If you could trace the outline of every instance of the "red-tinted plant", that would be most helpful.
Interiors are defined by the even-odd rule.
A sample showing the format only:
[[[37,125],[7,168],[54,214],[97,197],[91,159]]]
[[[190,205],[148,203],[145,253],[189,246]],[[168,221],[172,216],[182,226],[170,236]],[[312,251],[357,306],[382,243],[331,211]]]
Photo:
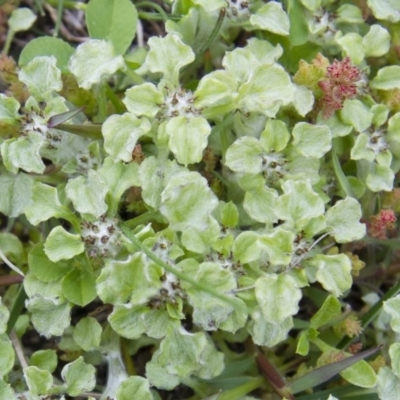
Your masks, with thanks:
[[[368,236],[379,239],[388,239],[388,233],[395,228],[395,223],[397,219],[393,210],[389,209],[382,209],[378,214],[370,217],[367,223]]]
[[[327,69],[326,78],[318,82],[319,87],[321,88],[324,94],[321,100],[322,106],[322,114],[324,119],[330,118],[336,110],[340,110],[343,106],[344,100],[357,96],[357,87],[356,82],[361,79],[360,69],[357,67],[352,65],[348,56],[342,61],[335,60]]]

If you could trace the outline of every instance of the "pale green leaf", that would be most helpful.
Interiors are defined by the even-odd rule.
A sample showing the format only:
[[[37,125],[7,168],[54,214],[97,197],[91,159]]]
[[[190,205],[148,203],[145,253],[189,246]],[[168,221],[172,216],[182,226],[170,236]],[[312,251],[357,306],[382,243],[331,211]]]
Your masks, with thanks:
[[[98,170],[99,174],[103,177],[108,187],[108,191],[109,195],[112,200],[112,214],[117,213],[119,202],[125,191],[131,187],[136,186],[136,187],[140,186],[139,174],[138,172],[139,168],[138,164],[134,163],[127,164],[120,162],[115,162],[111,157],[107,157],[104,161],[102,167]]]
[[[47,36],[40,36],[42,37],[37,37],[29,41],[23,48],[19,57],[18,64],[22,67],[26,65],[36,57],[41,56],[54,56],[57,61],[57,67],[63,72],[68,72],[68,63],[69,59],[74,52],[74,48],[66,42],[59,38]]]
[[[274,212],[276,200],[278,196],[275,190],[264,185],[256,189],[250,191],[246,191],[243,204],[244,209],[250,217],[256,221],[270,224],[276,222],[278,218]]]
[[[391,317],[390,325],[395,332],[400,333],[400,295],[398,295],[388,300],[383,303],[383,308]]]
[[[17,398],[14,391],[9,383],[7,383],[2,379],[0,377],[0,398],[3,398],[9,400],[17,400]]]
[[[358,65],[364,60],[365,56],[363,45],[363,39],[358,33],[350,32],[341,37],[336,39],[336,41],[341,48],[345,56],[349,57],[353,64]]]
[[[347,197],[346,199],[338,201],[337,203],[326,212],[327,229],[334,237],[338,243],[344,243],[358,240],[364,237],[366,230],[365,224],[359,223],[362,213],[360,204],[354,198]]]
[[[46,394],[53,385],[53,378],[50,372],[46,370],[42,370],[35,366],[30,366],[24,369],[24,376],[30,392],[35,395]]]
[[[4,165],[9,171],[15,173],[21,168],[27,172],[31,172],[41,174],[45,171],[45,165],[42,160],[40,153],[41,148],[44,142],[44,138],[40,133],[34,132],[30,132],[27,136],[18,138],[17,140],[12,139],[7,140],[1,144],[1,153]]]
[[[53,97],[53,93],[61,90],[63,86],[61,78],[61,71],[56,67],[57,61],[53,55],[49,57],[45,56],[36,57],[20,70],[18,77],[20,81],[26,84],[31,95],[35,97],[39,101],[43,100],[48,101]]]
[[[203,156],[203,151],[206,147],[208,143],[207,139],[211,132],[211,128],[206,119],[199,117],[188,118],[183,116],[171,118],[166,125],[166,131],[169,137],[169,149],[172,151],[178,162],[186,166],[191,164],[200,162]]]
[[[0,121],[8,124],[12,124],[16,123],[19,118],[18,109],[19,111],[20,106],[19,102],[15,99],[13,97],[9,97],[5,95],[0,93]]]
[[[369,128],[371,124],[373,116],[368,107],[366,106],[360,101],[356,99],[351,100],[347,99],[344,103],[344,105],[340,113],[341,120],[346,124],[353,126],[354,129],[359,132],[362,132]]]
[[[137,376],[132,376],[127,379],[121,383],[116,392],[116,400],[132,400],[132,393],[139,399],[144,400],[152,400],[154,399],[150,389],[149,381],[143,377]]]
[[[390,44],[391,40],[389,32],[386,29],[379,25],[372,25],[368,33],[363,37],[362,43],[366,57],[378,57],[382,56],[388,52],[390,48]]]
[[[314,103],[314,96],[311,90],[302,85],[293,84],[294,90],[293,105],[296,110],[300,116],[304,117],[312,110]]]
[[[379,69],[377,74],[374,79],[370,83],[370,87],[374,89],[387,90],[393,89],[400,88],[400,65],[392,65],[385,67]]]
[[[243,48],[237,47],[233,50],[226,53],[222,61],[222,64],[229,73],[235,76],[236,80],[240,83],[243,83],[247,81],[255,69],[262,64],[272,64],[282,55],[283,51],[282,47],[279,44],[274,47],[267,41],[265,41],[254,37],[248,40],[248,45]]]
[[[70,271],[72,267],[72,262],[69,260],[61,260],[56,262],[52,262],[47,256],[44,251],[44,242],[40,242],[33,247],[29,253],[28,257],[28,261],[29,269],[37,278],[44,282],[51,282],[55,281],[59,279]]]
[[[380,400],[399,400],[400,386],[400,379],[394,374],[390,368],[385,366],[380,368],[378,373],[377,380],[377,390]]]
[[[35,22],[37,18],[30,8],[20,7],[22,8],[17,8],[13,10],[9,19],[8,20],[8,25],[11,31],[15,32],[19,32],[29,30]]]
[[[165,80],[170,82],[174,85],[178,84],[179,71],[184,66],[194,61],[195,57],[193,50],[185,44],[182,41],[176,34],[167,34],[164,38],[152,36],[148,41],[150,49],[146,59],[146,62],[150,71],[155,73],[158,72],[163,74]]]
[[[170,222],[173,228],[177,230],[184,230],[189,227],[195,228],[201,231],[207,228],[208,224],[208,218],[214,208],[218,205],[218,201],[216,197],[209,187],[206,179],[196,172],[183,172],[171,177],[161,196],[162,203],[160,207],[161,212]]]
[[[249,333],[250,333],[255,344],[262,346],[272,347],[279,343],[287,338],[289,332],[293,326],[293,322],[291,317],[287,318],[281,322],[275,321],[271,322],[266,320],[264,316],[259,307],[256,307],[254,312],[252,314],[252,320],[248,326]]]
[[[359,24],[364,23],[364,21],[362,13],[359,7],[356,6],[351,4],[342,4],[337,10],[337,17],[335,21],[336,23]]]
[[[220,213],[220,219],[221,223],[224,227],[231,228],[235,228],[237,225],[239,221],[239,215],[238,210],[235,204],[231,201],[227,203],[221,202],[220,201],[219,209],[216,210],[221,212]]]
[[[250,19],[250,23],[257,28],[262,30],[266,30],[273,33],[284,36],[289,35],[289,26],[290,28],[289,18],[285,11],[283,11],[281,3],[276,2],[269,2],[258,9],[256,13],[251,15]]]
[[[204,332],[190,333],[186,331],[183,327],[170,325],[166,336],[160,344],[160,353],[158,359],[158,363],[170,374],[175,374],[179,376],[186,377],[191,375],[201,368],[203,363],[208,362],[207,368],[211,369],[214,363],[219,367],[214,375],[215,376],[222,372],[223,366],[223,353],[218,353],[213,344],[209,343],[209,340]],[[212,351],[206,348],[212,345]],[[208,357],[204,361],[204,356]]]
[[[351,269],[351,263],[350,258],[343,254],[335,255],[326,255],[320,254],[313,257],[309,262],[317,267],[316,278],[318,282],[320,282],[324,289],[330,292],[337,297],[341,296],[345,291],[350,289],[352,284]]]
[[[141,184],[143,200],[151,207],[158,209],[161,202],[161,194],[165,186],[168,182],[171,176],[180,172],[187,171],[187,169],[181,166],[179,166],[175,160],[167,160],[160,158],[155,158],[153,155],[145,159],[141,164],[139,168],[139,175]]]
[[[258,240],[259,236],[256,232],[250,231],[246,231],[239,234],[235,239],[233,246],[233,255],[235,260],[239,261],[244,264],[254,261],[258,260],[262,253],[262,247]]]
[[[154,84],[147,82],[140,85],[134,86],[129,89],[125,92],[125,97],[123,101],[127,108],[129,112],[136,116],[155,117],[157,113],[161,110],[161,107],[164,102],[164,96],[157,88]]]
[[[367,0],[367,3],[376,18],[382,20],[387,20],[394,23],[400,21],[400,5],[397,0]]]
[[[0,362],[0,377],[3,377],[9,373],[12,369],[14,365],[15,357],[15,353],[12,345],[8,338],[6,336],[2,336],[0,339],[0,355],[1,353]]]
[[[304,122],[300,122],[295,125],[292,133],[294,138],[293,144],[296,148],[303,156],[308,157],[321,158],[332,148],[332,135],[330,129],[326,126],[315,125]]]
[[[265,128],[262,132],[260,136],[260,143],[263,149],[267,152],[280,152],[285,149],[286,146],[290,139],[290,134],[287,125],[283,121],[276,119],[268,119]]]
[[[152,386],[154,386],[160,389],[171,390],[175,388],[180,383],[180,379],[176,375],[170,374],[154,359],[158,358],[159,351],[157,350],[154,354],[152,360],[146,364],[146,376]]]
[[[135,36],[138,17],[136,9],[130,0],[107,1],[109,0],[90,0],[86,9],[86,23],[91,38],[96,39],[103,39],[111,42],[115,50],[116,54],[124,54],[130,45]]]
[[[280,219],[290,221],[299,232],[303,228],[308,224],[310,219],[321,216],[324,212],[325,207],[323,201],[317,193],[315,193],[309,180],[299,181],[288,180],[282,183],[282,188],[285,193],[277,199],[275,213]]]
[[[226,6],[226,2],[223,0],[193,0],[193,3],[198,5],[200,6],[208,13],[212,12]]]
[[[374,192],[389,191],[393,190],[393,184],[395,176],[394,172],[389,166],[385,165],[379,165],[374,163],[370,165],[370,171],[366,179],[366,183],[369,189]]]
[[[63,279],[62,284],[62,289],[64,297],[74,304],[83,307],[85,306],[95,299],[97,294],[96,291],[94,274],[85,269],[77,267],[68,272]]]
[[[94,318],[90,317],[84,317],[77,323],[74,329],[73,333],[73,337],[75,341],[83,350],[88,351],[99,347],[102,333],[102,328],[98,321]]]
[[[241,85],[239,89],[239,94],[238,107],[245,112],[259,112],[269,117],[275,117],[281,105],[288,105],[293,100],[294,94],[294,87],[287,72],[282,67],[277,64],[272,65],[262,65],[255,69],[248,82]]]
[[[146,329],[143,317],[147,311],[148,313],[150,309],[146,306],[141,305],[139,306],[133,307],[131,303],[126,305],[119,305],[115,306],[113,312],[108,318],[112,328],[116,332],[121,336],[130,339],[137,339],[144,333]]]
[[[6,306],[4,305],[3,305],[1,297],[0,298],[0,335],[4,334],[6,332],[7,328],[7,324],[9,317],[10,314]]]
[[[120,115],[115,114],[109,117],[104,123],[102,127],[102,131],[104,138],[104,147],[107,153],[116,161],[120,161],[128,162],[132,161],[132,152],[139,138],[150,131],[151,126],[147,119],[139,119],[127,112],[126,114]]]
[[[58,360],[56,350],[47,349],[45,350],[38,350],[32,354],[29,360],[29,364],[37,367],[42,370],[46,370],[53,374],[57,366]]]
[[[104,79],[108,78],[119,70],[125,70],[125,64],[122,56],[115,53],[112,43],[103,40],[91,39],[78,46],[74,53],[71,57],[69,63],[69,68],[72,73],[77,79],[79,86],[85,89],[90,89],[94,84],[98,84]]]
[[[85,363],[82,356],[73,361],[73,362],[68,364],[63,368],[61,372],[61,376],[67,385],[67,391],[68,395],[73,396],[77,396],[86,391],[91,391],[95,386],[96,381],[95,376],[95,368],[91,365]]]
[[[68,233],[62,226],[57,226],[52,230],[48,236],[44,245],[44,249],[45,253],[50,260],[54,262],[57,262],[64,259],[70,259],[84,251],[84,245],[81,239],[80,235]]]
[[[104,214],[107,210],[107,204],[105,203],[105,199],[108,189],[104,178],[97,172],[93,170],[89,170],[87,177],[81,176],[69,180],[66,186],[66,194],[73,204],[76,210],[82,214],[90,214],[97,218]]]
[[[32,225],[36,225],[53,217],[67,219],[71,212],[67,207],[63,206],[59,200],[57,189],[51,186],[37,182],[32,186],[32,204],[26,208],[25,213],[27,218]]]
[[[25,209],[31,202],[31,190],[33,183],[33,178],[28,175],[23,173],[13,174],[3,172],[0,177],[0,212],[9,217],[14,218],[23,213]]]
[[[38,333],[48,338],[52,336],[61,336],[65,330],[70,326],[70,311],[71,307],[68,302],[58,300],[46,299],[38,295],[39,296],[29,299],[26,303],[27,308],[31,314],[31,320],[34,327]]]
[[[288,318],[294,315],[298,312],[299,308],[298,304],[302,296],[301,290],[292,276],[285,274],[267,274],[257,279],[255,286],[255,294],[262,313],[266,322],[274,324],[281,324]]]
[[[320,309],[313,316],[310,320],[310,324],[312,328],[317,329],[324,325],[340,315],[341,309],[341,305],[339,301],[333,295],[328,295]]]
[[[237,95],[236,91],[238,86],[237,82],[233,74],[228,71],[217,70],[205,75],[200,81],[195,93],[194,92],[195,102],[194,104],[197,109],[202,109],[202,114],[208,118],[217,118],[235,109]]]
[[[389,349],[389,353],[391,360],[392,370],[397,377],[398,378],[400,378],[400,343],[395,343],[391,344]]]
[[[253,137],[245,136],[236,140],[228,149],[225,156],[225,165],[235,172],[242,172],[255,174],[262,171],[262,161],[263,149],[259,141]]]

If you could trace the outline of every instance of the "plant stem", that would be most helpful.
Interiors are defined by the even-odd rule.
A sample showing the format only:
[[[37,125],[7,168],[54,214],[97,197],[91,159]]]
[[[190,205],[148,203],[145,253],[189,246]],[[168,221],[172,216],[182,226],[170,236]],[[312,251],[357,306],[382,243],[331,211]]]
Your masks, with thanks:
[[[143,7],[149,7],[153,8],[158,11],[159,14],[161,15],[164,22],[168,21],[168,17],[166,13],[162,8],[161,6],[153,2],[147,1],[143,1],[141,2],[136,4],[136,8]]]
[[[221,293],[210,287],[199,282],[180,271],[173,266],[165,262],[158,257],[150,250],[141,243],[131,231],[126,224],[121,224],[121,229],[124,234],[132,243],[138,250],[146,254],[148,257],[167,271],[173,274],[181,280],[190,283],[194,287],[199,290],[210,294],[215,297],[233,306],[235,309],[244,308],[245,306],[243,302],[233,296],[229,296]]]

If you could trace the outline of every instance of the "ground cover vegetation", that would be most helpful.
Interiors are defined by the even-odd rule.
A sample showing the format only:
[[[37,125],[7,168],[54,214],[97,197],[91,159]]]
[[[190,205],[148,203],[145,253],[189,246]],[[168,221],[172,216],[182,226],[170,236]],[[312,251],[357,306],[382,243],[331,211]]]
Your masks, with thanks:
[[[0,399],[113,399],[122,400],[195,399],[400,400],[400,329],[399,236],[395,215],[400,211],[400,2],[393,0],[182,0],[168,1],[92,0],[85,2],[66,0],[0,1],[0,33],[3,50],[0,57]]]

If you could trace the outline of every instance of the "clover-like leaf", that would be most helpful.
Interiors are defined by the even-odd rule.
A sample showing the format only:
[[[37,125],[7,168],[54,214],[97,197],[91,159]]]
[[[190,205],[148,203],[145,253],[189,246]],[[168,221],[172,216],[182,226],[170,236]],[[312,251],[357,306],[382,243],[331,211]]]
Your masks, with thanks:
[[[111,214],[115,214],[117,212],[119,201],[126,190],[133,186],[140,186],[139,174],[138,172],[139,166],[135,163],[125,164],[121,162],[114,162],[111,157],[107,157],[104,161],[102,166],[98,171],[105,181],[108,187],[109,196],[112,198]]]
[[[37,18],[30,8],[21,7],[13,10],[9,19],[8,20],[8,25],[11,31],[16,32],[24,31],[30,29],[32,25],[33,25]]]
[[[347,99],[344,103],[343,109],[340,112],[341,119],[345,124],[352,125],[357,132],[362,132],[369,128],[371,124],[373,116],[368,107],[366,106],[360,101],[356,99],[351,100]]]
[[[376,18],[382,20],[387,20],[394,23],[400,21],[400,5],[397,1],[393,0],[368,0],[367,3]]]
[[[135,6],[128,0],[121,0],[111,2],[107,0],[91,0],[88,4],[86,10],[86,21],[89,32],[91,38],[96,39],[103,39],[111,42],[115,50],[116,54],[124,54],[130,45],[135,35],[138,16]]]
[[[4,334],[6,332],[7,328],[7,324],[9,317],[9,312],[7,308],[7,307],[4,306],[0,296],[0,335]]]
[[[305,122],[300,122],[295,125],[292,133],[294,138],[293,144],[296,148],[303,156],[308,157],[320,158],[324,155],[331,149],[332,143],[331,144],[332,136],[330,129],[326,126],[313,125]]]
[[[202,117],[188,118],[182,116],[171,118],[166,125],[166,131],[169,137],[169,148],[174,154],[178,162],[186,166],[190,164],[196,163],[201,161],[203,155],[203,151],[206,147],[208,143],[207,139],[211,132],[211,128],[206,119]]]
[[[27,218],[32,225],[36,225],[53,217],[67,219],[72,214],[71,211],[60,203],[57,191],[54,187],[37,182],[32,188],[32,204],[26,208],[25,213]]]
[[[278,195],[275,190],[270,188],[263,185],[263,186],[252,190],[246,191],[244,200],[243,207],[250,217],[256,221],[266,223],[272,223],[276,222],[278,218],[274,212],[274,208]]]
[[[316,278],[326,290],[330,292],[337,297],[341,296],[346,290],[350,289],[352,284],[351,269],[351,263],[350,258],[343,254],[335,255],[326,255],[320,254],[313,257],[309,262],[317,268]]]
[[[266,322],[273,324],[279,324],[283,322],[289,317],[297,313],[299,308],[298,304],[302,296],[301,291],[293,277],[286,274],[267,274],[257,279],[255,286],[255,294],[259,305]]]
[[[53,378],[50,372],[46,370],[42,370],[35,366],[30,366],[24,369],[24,376],[28,386],[30,393],[37,395],[44,395],[49,391],[53,384]]]
[[[390,40],[391,38],[389,33],[386,29],[379,25],[372,25],[369,31],[362,40],[362,42],[366,58],[367,57],[378,57],[382,56],[388,52],[390,48]]]
[[[260,346],[265,346],[272,347],[284,340],[288,337],[288,332],[292,329],[293,325],[293,321],[291,317],[289,317],[284,320],[280,322],[276,321],[275,322],[267,321],[260,308],[257,306],[252,314],[252,320],[248,326],[248,330],[252,337],[254,343]]]
[[[15,393],[10,384],[5,382],[4,380],[0,378],[0,398],[3,398],[9,400],[17,400],[16,394]]]
[[[388,300],[383,303],[383,308],[391,317],[390,325],[394,331],[400,333],[400,295],[398,295]]]
[[[264,152],[260,142],[254,137],[245,136],[236,140],[228,149],[225,156],[225,165],[235,172],[242,172],[255,174],[262,171],[262,155]]]
[[[95,84],[101,83],[102,79],[106,79],[119,70],[123,70],[125,66],[124,60],[122,56],[115,53],[112,43],[102,40],[92,39],[79,45],[75,52],[71,57],[69,63],[69,69],[76,77],[80,88],[89,89]]]
[[[281,4],[276,2],[269,2],[258,9],[256,13],[251,15],[250,19],[250,23],[257,28],[262,30],[266,30],[273,33],[280,35],[289,35],[289,29],[290,27],[289,18],[285,11],[283,11]]]
[[[57,355],[55,350],[47,349],[45,350],[39,350],[35,352],[31,355],[29,360],[29,364],[37,367],[42,370],[46,370],[53,374],[57,366],[58,360]]]
[[[136,116],[140,116],[153,117],[160,111],[160,107],[164,101],[164,95],[157,88],[154,84],[147,82],[140,85],[134,86],[129,89],[125,92],[125,97],[123,101],[127,108],[129,112]]]
[[[273,265],[283,265],[288,266],[292,259],[293,243],[295,235],[292,231],[288,231],[278,227],[270,233],[260,235],[259,239],[258,239],[261,246],[269,256],[269,262]]]
[[[42,335],[48,338],[52,336],[61,336],[66,328],[70,325],[70,312],[71,306],[68,302],[59,300],[47,299],[37,295],[36,297],[29,299],[26,303],[28,311],[32,314],[31,319],[34,328]]]
[[[120,384],[116,392],[116,400],[132,400],[132,394],[134,393],[136,397],[142,400],[153,400],[154,398],[150,390],[149,380],[139,376],[131,376]]]
[[[6,140],[1,146],[1,154],[3,158],[4,166],[11,172],[16,173],[20,167],[27,172],[31,172],[41,174],[45,171],[45,165],[42,160],[40,153],[41,148],[44,142],[44,138],[41,134],[34,132],[30,132],[27,136],[18,138],[17,140],[13,139]]]
[[[74,362],[68,364],[62,369],[61,374],[62,379],[64,380],[67,386],[67,391],[68,395],[73,396],[78,396],[83,392],[92,390],[95,386],[96,381],[95,376],[95,368],[91,365],[85,363],[82,356],[73,361]]]
[[[2,336],[0,339],[0,354],[2,355],[0,358],[0,377],[3,377],[9,373],[13,367],[15,359],[15,353],[12,345],[10,341],[6,336]]]
[[[293,100],[294,92],[294,88],[289,76],[283,68],[276,63],[271,65],[262,65],[255,69],[248,82],[244,83],[239,89],[238,107],[245,112],[259,112],[269,117],[275,117],[281,105],[288,105]]]
[[[19,117],[18,111],[20,107],[20,105],[18,101],[12,97],[9,97],[3,94],[0,94],[0,121],[8,124],[12,124],[16,123]]]
[[[400,389],[400,378],[397,377],[389,367],[384,366],[379,369],[377,379],[377,391],[380,399],[391,400],[397,400]]]
[[[374,79],[370,83],[370,87],[374,89],[387,90],[393,89],[400,88],[400,66],[396,65],[393,65],[381,68],[380,68],[377,74]]]
[[[22,173],[15,174],[6,173],[2,173],[0,177],[0,212],[12,218],[14,218],[23,213],[25,209],[31,202],[31,194],[32,186],[34,181],[33,178],[26,174]]]
[[[318,217],[324,213],[324,203],[318,194],[314,192],[309,181],[296,181],[288,180],[281,184],[284,192],[277,200],[275,212],[278,217],[292,222],[297,230],[303,229],[308,223],[311,218]]]
[[[94,274],[92,272],[80,267],[76,267],[67,273],[62,282],[62,290],[64,297],[74,304],[78,305],[82,307],[88,304],[95,299],[97,295],[96,291]]]
[[[107,153],[117,161],[121,160],[122,161],[128,162],[132,161],[132,152],[139,138],[148,132],[151,127],[149,121],[146,119],[139,119],[129,113],[121,115],[113,115],[105,121],[102,127],[102,132],[105,140],[104,147]]]
[[[195,56],[193,51],[190,46],[185,45],[177,35],[173,34],[167,34],[164,38],[156,37],[151,37],[148,42],[150,49],[146,59],[147,66],[151,72],[159,72],[163,74],[165,80],[170,82],[174,85],[177,85],[178,81],[179,72],[182,67],[194,61]]]
[[[48,236],[44,245],[44,250],[47,256],[51,261],[56,262],[65,259],[70,259],[84,251],[84,245],[81,239],[80,235],[72,234],[68,232],[61,226],[58,226],[52,230]]]
[[[107,211],[107,205],[105,202],[105,197],[108,190],[107,185],[103,177],[97,172],[90,169],[87,177],[81,176],[69,180],[66,187],[66,193],[68,197],[73,203],[76,210],[82,214],[88,214],[98,218]]]
[[[354,32],[350,32],[342,36],[337,38],[336,41],[343,51],[345,56],[349,57],[353,64],[357,65],[361,63],[364,59],[365,55],[363,45],[363,38],[358,34]]]
[[[83,350],[88,351],[92,349],[99,347],[101,338],[102,331],[102,327],[96,319],[92,317],[85,317],[80,320],[76,325],[73,332],[73,337],[75,341]]]
[[[53,93],[61,90],[63,86],[61,78],[61,71],[56,67],[57,61],[54,56],[46,57],[48,56],[37,56],[19,71],[19,80],[27,85],[30,93],[39,101],[48,101],[53,97]]]
[[[366,231],[365,224],[359,223],[362,213],[360,204],[354,198],[347,197],[346,199],[338,201],[337,203],[326,212],[327,230],[331,232],[338,243],[345,243],[361,239],[365,235]]]
[[[184,230],[189,227],[192,227],[201,230],[206,229],[208,225],[207,221],[212,211],[218,204],[218,200],[212,192],[209,187],[206,179],[196,172],[182,172],[182,173],[172,176],[161,195],[161,202],[160,211],[170,222],[174,229],[179,230]]]

